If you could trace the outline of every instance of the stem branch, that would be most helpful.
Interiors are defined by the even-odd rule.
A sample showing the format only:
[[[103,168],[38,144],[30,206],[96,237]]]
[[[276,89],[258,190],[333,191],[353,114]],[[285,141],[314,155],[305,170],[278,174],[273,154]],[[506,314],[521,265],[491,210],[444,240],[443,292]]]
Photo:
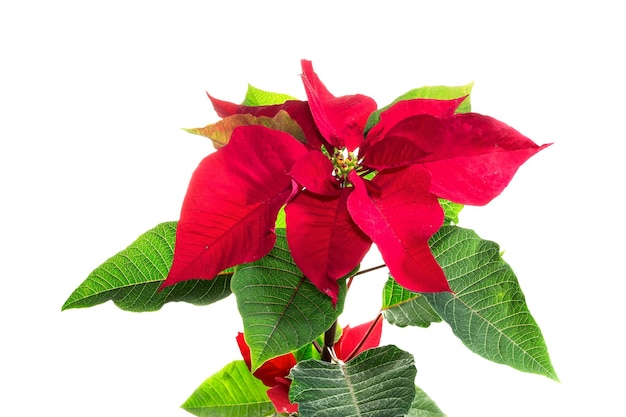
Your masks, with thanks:
[[[335,337],[337,325],[337,320],[331,326],[324,334],[324,343],[323,348],[321,354],[321,359],[327,362],[331,362],[334,356],[333,348]]]
[[[381,264],[383,265],[380,265],[363,270],[359,271],[352,276],[355,276],[371,272],[382,268],[386,267],[386,264]]]

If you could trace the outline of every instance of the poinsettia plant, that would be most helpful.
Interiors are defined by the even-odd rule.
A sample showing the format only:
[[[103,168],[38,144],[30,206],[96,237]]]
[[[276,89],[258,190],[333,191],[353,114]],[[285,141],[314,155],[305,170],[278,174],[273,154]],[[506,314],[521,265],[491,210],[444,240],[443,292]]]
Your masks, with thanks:
[[[411,90],[381,109],[372,98],[362,94],[334,96],[321,81],[309,61],[302,60],[302,77],[306,101],[250,87],[241,105],[208,96],[221,121],[188,131],[210,138],[217,149],[202,160],[192,176],[178,221],[159,224],[92,272],[65,302],[63,309],[89,307],[111,300],[120,308],[132,311],[154,311],[167,302],[182,301],[204,306],[234,294],[244,329],[233,329],[233,337],[243,356],[206,380],[183,404],[184,409],[199,416],[266,416],[273,415],[326,416],[393,416],[444,415],[438,407],[415,383],[416,368],[411,354],[391,345],[380,346],[384,321],[390,325],[427,327],[434,322],[445,321],[468,348],[487,359],[557,380],[541,331],[531,315],[512,269],[502,258],[498,244],[481,239],[475,232],[458,226],[458,215],[464,205],[484,206],[502,192],[523,162],[549,145],[540,146],[511,127],[491,117],[470,112],[470,85],[427,87]],[[379,251],[388,279],[381,291],[382,302],[379,315],[354,326],[340,324],[339,319],[352,282],[372,270],[359,270],[362,262],[373,246]]]

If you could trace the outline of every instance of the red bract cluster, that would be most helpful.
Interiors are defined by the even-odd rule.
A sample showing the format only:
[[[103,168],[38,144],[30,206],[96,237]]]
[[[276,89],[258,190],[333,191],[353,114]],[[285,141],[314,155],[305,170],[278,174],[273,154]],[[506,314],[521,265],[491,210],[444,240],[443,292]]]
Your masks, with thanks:
[[[297,412],[298,408],[297,404],[292,404],[289,400],[289,389],[292,381],[287,378],[292,368],[297,362],[292,352],[267,361],[252,374],[268,387],[267,393],[278,413],[292,413]],[[341,361],[348,361],[365,350],[376,347],[380,344],[382,329],[382,321],[380,317],[370,322],[359,325],[353,328],[346,326],[334,347],[337,359]],[[250,350],[245,340],[243,333],[239,333],[236,339],[243,358],[250,370],[251,362]]]
[[[437,292],[450,290],[446,277],[430,251],[428,240],[443,225],[444,215],[438,198],[469,205],[484,205],[502,192],[522,163],[547,145],[539,146],[509,126],[490,117],[474,113],[455,113],[464,97],[451,100],[417,99],[399,101],[381,113],[379,122],[365,133],[366,120],[378,108],[373,99],[363,95],[333,96],[313,71],[311,61],[302,61],[302,77],[308,101],[291,100],[279,105],[254,107],[242,106],[211,98],[217,113],[224,118],[245,114],[268,118],[285,111],[299,126],[305,139],[296,139],[291,133],[259,125],[247,125],[234,128],[227,144],[203,160],[192,177],[178,224],[173,265],[164,285],[170,285],[188,279],[211,279],[226,268],[260,259],[270,251],[275,242],[275,222],[280,209],[285,205],[287,242],[295,263],[315,286],[336,301],[338,292],[337,280],[356,268],[375,242],[392,276],[404,287],[415,292]]]

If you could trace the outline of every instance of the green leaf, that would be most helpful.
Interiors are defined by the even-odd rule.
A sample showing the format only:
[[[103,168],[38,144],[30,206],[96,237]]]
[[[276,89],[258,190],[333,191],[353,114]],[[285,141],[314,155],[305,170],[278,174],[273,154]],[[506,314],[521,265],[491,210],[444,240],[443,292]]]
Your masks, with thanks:
[[[369,131],[380,119],[380,113],[387,109],[399,101],[420,98],[447,100],[468,96],[457,109],[457,113],[466,113],[471,110],[471,106],[469,94],[470,94],[473,86],[473,82],[462,86],[426,86],[411,90],[395,99],[392,103],[372,113],[368,119],[365,130],[365,132]]]
[[[431,398],[427,396],[425,392],[418,387],[416,387],[416,393],[410,409],[408,413],[405,417],[446,417],[445,415]]]
[[[160,224],[142,235],[127,248],[110,258],[92,272],[82,284],[74,291],[63,305],[61,310],[90,307],[112,300],[119,308],[130,311],[141,312],[159,310],[166,302],[183,301],[197,305],[207,305],[222,299],[230,294],[229,282],[232,274],[226,271],[212,280],[191,280],[158,290],[168,273],[172,263],[177,222],[168,222]]]
[[[275,225],[275,227],[281,229],[285,229],[286,227],[286,219],[285,206],[283,206],[279,211],[277,217]]]
[[[297,362],[304,360],[311,359],[321,359],[321,354],[317,350],[313,343],[310,343],[293,352]],[[323,344],[323,340],[321,343]]]
[[[492,361],[508,365],[521,371],[539,374],[558,380],[551,363],[541,331],[529,311],[517,279],[510,266],[501,258],[499,246],[494,242],[482,240],[474,231],[453,226],[444,226],[430,240],[431,250],[447,276],[453,293],[440,293],[424,294],[434,309],[451,327],[456,336],[472,351]]]
[[[391,324],[401,327],[412,326],[427,327],[433,322],[440,322],[441,318],[433,309],[425,297],[421,294],[410,291],[399,285],[391,276],[386,283],[383,292],[383,304],[382,308],[385,319]]]
[[[262,106],[269,105],[282,104],[288,100],[298,100],[290,95],[285,94],[270,92],[259,89],[249,84],[244,101],[242,104],[248,106]]]
[[[334,417],[338,416],[347,417],[365,416],[372,417],[384,417],[405,416],[409,411],[411,404],[415,397],[415,389],[414,380],[416,372],[412,355],[393,346],[385,346],[365,351],[348,362],[336,364],[314,360],[300,361],[291,371],[290,376],[293,380],[290,389],[290,400],[298,404],[300,417]]]
[[[458,224],[459,222],[458,216],[461,210],[463,209],[464,205],[457,203],[452,202],[444,199],[439,199],[439,202],[444,211],[444,224],[448,225],[453,224]]]
[[[237,299],[238,308],[243,321],[245,338],[250,348],[253,372],[266,361],[272,358],[298,349],[313,341],[330,327],[342,311],[346,292],[345,280],[340,280],[340,290],[337,305],[333,306],[331,298],[319,291],[310,281],[305,278],[292,259],[287,245],[284,229],[276,229],[277,239],[274,249],[266,256],[258,261],[237,267],[231,283],[231,288]]]
[[[181,407],[187,411],[199,417],[245,417],[256,416],[260,417],[273,414],[276,410],[266,394],[267,387],[258,379],[252,375],[243,360],[239,360],[230,363],[221,370],[203,382],[185,402]]]

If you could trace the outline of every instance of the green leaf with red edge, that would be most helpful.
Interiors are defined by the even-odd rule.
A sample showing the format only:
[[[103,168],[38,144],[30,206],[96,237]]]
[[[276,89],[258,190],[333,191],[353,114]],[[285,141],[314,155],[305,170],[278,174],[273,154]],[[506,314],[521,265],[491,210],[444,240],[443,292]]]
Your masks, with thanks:
[[[275,409],[266,392],[267,388],[261,381],[252,375],[243,360],[238,360],[232,362],[215,374],[204,381],[184,403],[181,407],[187,411],[199,417],[245,417],[256,416],[261,417],[273,415]]]
[[[383,294],[383,302],[382,309],[384,317],[389,323],[401,327],[412,326],[427,327],[434,322],[441,322],[441,318],[433,309],[426,298],[422,294],[410,291],[401,286],[390,276],[384,287]]]
[[[301,348],[314,340],[329,328],[342,311],[346,293],[345,279],[341,279],[339,283],[340,289],[337,303],[334,307],[331,298],[319,291],[300,271],[291,257],[283,229],[276,229],[277,238],[275,246],[268,255],[257,261],[236,267],[231,283],[231,288],[237,299],[238,308],[243,321],[245,338],[251,352],[251,363],[253,371],[259,368],[265,361]]]
[[[286,94],[271,92],[259,89],[249,84],[248,83],[248,87],[245,98],[242,105],[249,106],[263,106],[281,104],[288,100],[297,100],[297,98],[291,96]]]
[[[212,103],[215,110],[219,116],[224,118],[236,114],[250,114],[256,116],[261,116],[272,117],[282,110],[286,111],[294,121],[295,120],[302,129],[307,139],[307,144],[314,149],[318,149],[324,141],[312,117],[308,102],[297,100],[289,100],[281,104],[272,104],[260,106],[249,106],[237,104],[218,99],[208,95]]]
[[[112,300],[120,309],[137,312],[154,311],[159,310],[166,302],[182,301],[197,305],[208,305],[230,295],[230,280],[233,270],[224,271],[212,280],[191,280],[177,284],[161,291],[157,290],[163,282],[172,264],[175,236],[177,222],[165,222],[144,233],[125,249],[110,258],[92,272],[70,296],[64,304],[61,310],[90,307]]]
[[[422,98],[427,99],[449,100],[467,96],[466,98],[457,109],[456,113],[466,113],[471,111],[470,94],[473,86],[473,82],[468,84],[460,86],[426,86],[419,88],[413,89],[403,94],[397,98],[391,103],[375,111],[370,115],[366,125],[365,132],[369,131],[379,121],[381,113],[399,101]]]
[[[392,345],[367,350],[346,363],[331,363],[314,360],[308,360],[298,363],[291,371],[292,385],[289,393],[291,402],[298,403],[300,416],[332,417],[341,416],[396,417],[405,416],[409,411],[416,392],[414,382],[416,371],[412,355]]]
[[[495,362],[505,364],[521,371],[539,374],[558,380],[551,363],[543,336],[536,322],[529,311],[516,277],[511,268],[500,256],[500,248],[496,243],[481,239],[474,231],[453,226],[444,226],[432,237],[430,242],[433,254],[445,272],[453,292],[423,294],[433,308],[451,327],[454,333],[469,349],[485,358]]]
[[[183,129],[187,132],[207,137],[212,140],[214,146],[217,150],[229,143],[233,130],[240,126],[258,125],[285,132],[296,138],[300,142],[304,143],[306,140],[304,133],[298,123],[292,119],[286,111],[280,110],[274,117],[262,116],[256,116],[249,114],[237,114],[227,117],[220,121],[202,128]]]

